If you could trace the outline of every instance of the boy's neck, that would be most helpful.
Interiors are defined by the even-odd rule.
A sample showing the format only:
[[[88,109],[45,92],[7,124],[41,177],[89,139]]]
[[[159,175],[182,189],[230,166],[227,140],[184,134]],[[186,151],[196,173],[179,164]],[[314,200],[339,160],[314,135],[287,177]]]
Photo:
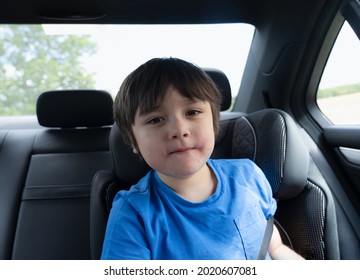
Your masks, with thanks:
[[[186,200],[193,202],[201,202],[205,200],[211,196],[216,190],[217,180],[215,175],[210,167],[206,163],[203,168],[193,175],[186,178],[181,178],[181,179],[164,176],[163,174],[158,173],[159,178],[168,186],[173,190],[180,196]]]

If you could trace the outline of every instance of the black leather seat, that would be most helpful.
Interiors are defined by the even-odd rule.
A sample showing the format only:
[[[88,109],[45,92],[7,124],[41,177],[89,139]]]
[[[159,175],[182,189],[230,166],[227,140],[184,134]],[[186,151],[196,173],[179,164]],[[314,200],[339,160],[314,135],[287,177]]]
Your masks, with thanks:
[[[45,128],[1,132],[0,137],[1,146],[0,161],[0,195],[1,199],[0,210],[0,259],[90,259],[89,214],[90,186],[94,175],[98,169],[112,169],[112,161],[110,156],[108,139],[111,126],[113,122],[112,113],[112,98],[107,92],[87,90],[79,91],[63,91],[47,92],[40,95],[37,104],[37,114],[39,122]]]
[[[268,109],[248,114],[236,114],[228,113],[221,121],[221,129],[217,138],[212,158],[248,158],[254,161],[263,171],[271,184],[274,196],[278,201],[278,209],[275,216],[278,227],[285,243],[307,259],[339,259],[339,254],[335,211],[332,196],[325,186],[318,186],[308,179],[309,164],[310,160],[307,148],[302,141],[297,126],[291,117],[283,111],[272,109]],[[145,175],[149,168],[144,161],[141,161],[123,141],[116,125],[114,125],[110,134],[110,148],[113,158],[114,170],[107,170],[99,171],[94,178],[91,193],[91,222],[91,247],[92,259],[100,259],[102,246],[108,216],[114,196],[120,189],[127,189]]]
[[[283,242],[307,259],[339,259],[339,245],[334,202],[329,188],[325,185],[320,186],[309,178],[309,165],[312,161],[299,133],[299,129],[291,117],[285,112],[274,109],[261,110],[242,117],[221,122],[222,132],[217,139],[216,146],[212,158],[248,158],[252,160],[262,169],[271,185],[274,197],[278,202],[278,208],[275,215],[276,224],[282,236]]]

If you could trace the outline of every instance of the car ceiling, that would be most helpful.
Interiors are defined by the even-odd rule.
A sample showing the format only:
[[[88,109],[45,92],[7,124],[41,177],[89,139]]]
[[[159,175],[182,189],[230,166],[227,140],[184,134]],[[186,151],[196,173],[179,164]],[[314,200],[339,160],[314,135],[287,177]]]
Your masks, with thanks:
[[[1,3],[0,16],[0,23],[52,23],[64,22],[72,23],[76,22],[89,23],[116,23],[139,24],[147,23],[152,24],[164,23],[168,24],[183,23],[221,23],[244,22],[258,25],[270,15],[276,15],[278,19],[285,19],[291,21],[294,15],[298,20],[302,15],[307,14],[309,19],[310,14],[319,9],[326,1],[296,0],[291,1],[285,0],[196,0],[151,0],[51,0],[14,0]],[[289,9],[294,11],[293,15],[289,14]]]

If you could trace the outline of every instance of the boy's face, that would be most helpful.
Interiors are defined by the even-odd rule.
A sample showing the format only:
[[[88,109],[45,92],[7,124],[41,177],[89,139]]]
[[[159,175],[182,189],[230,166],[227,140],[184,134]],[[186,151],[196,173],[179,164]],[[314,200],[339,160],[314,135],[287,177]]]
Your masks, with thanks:
[[[206,164],[213,150],[215,142],[215,137],[211,107],[209,102],[198,100],[190,100],[180,95],[178,91],[170,86],[163,101],[158,108],[154,108],[152,112],[140,115],[138,110],[135,116],[134,124],[132,127],[133,131],[139,151],[133,150],[137,153],[139,152],[148,165],[157,171],[162,178],[177,179],[188,178],[200,171]]]

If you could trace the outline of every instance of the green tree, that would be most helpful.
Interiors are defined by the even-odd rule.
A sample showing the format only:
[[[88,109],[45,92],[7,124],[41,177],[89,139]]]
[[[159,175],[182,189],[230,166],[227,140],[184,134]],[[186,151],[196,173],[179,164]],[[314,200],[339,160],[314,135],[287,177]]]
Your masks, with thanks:
[[[82,63],[84,56],[90,56],[96,51],[97,47],[96,43],[92,42],[89,35],[46,35],[40,25],[1,25],[0,31],[0,115],[16,115],[35,114],[36,100],[40,93],[50,90],[63,89],[93,88],[95,84],[93,73],[88,73]]]
[[[360,93],[360,83],[355,83],[357,84],[351,84],[334,87],[330,88],[320,89],[318,92],[317,97],[320,98],[325,98],[338,96],[356,93]]]

